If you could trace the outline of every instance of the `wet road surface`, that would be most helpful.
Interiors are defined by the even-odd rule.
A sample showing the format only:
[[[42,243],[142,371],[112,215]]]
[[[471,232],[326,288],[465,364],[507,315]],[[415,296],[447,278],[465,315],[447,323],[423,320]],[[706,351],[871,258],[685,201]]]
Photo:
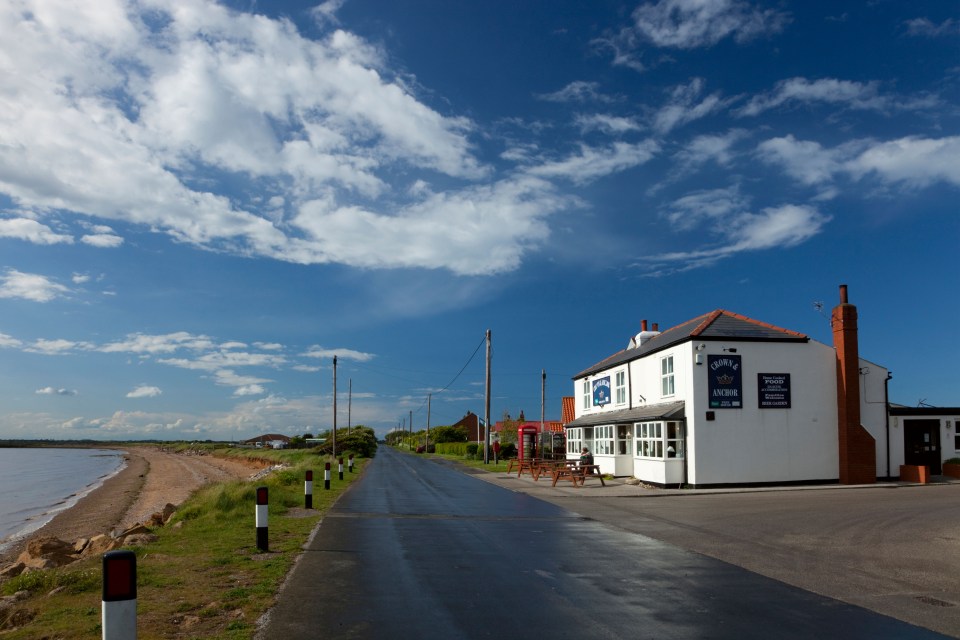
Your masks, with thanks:
[[[947,637],[867,610],[798,589],[729,564],[585,518],[553,504],[476,479],[423,458],[381,447],[360,480],[352,486],[322,521],[257,638],[291,640],[306,638],[537,638],[617,639],[760,638],[930,639]]]

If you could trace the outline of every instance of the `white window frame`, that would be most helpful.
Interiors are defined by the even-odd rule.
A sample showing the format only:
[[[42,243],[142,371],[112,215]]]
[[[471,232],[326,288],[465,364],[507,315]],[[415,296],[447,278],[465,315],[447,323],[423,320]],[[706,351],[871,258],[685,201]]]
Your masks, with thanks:
[[[675,387],[675,379],[674,358],[673,354],[660,358],[661,388],[661,397],[670,397],[674,396],[676,392]]]
[[[582,428],[569,428],[566,433],[567,453],[572,454],[580,454],[582,447]]]
[[[604,425],[594,427],[594,442],[595,450],[592,452],[596,455],[613,455],[616,450],[615,446],[615,429],[614,425]]]
[[[635,423],[635,440],[636,446],[635,450],[637,458],[654,459],[663,460],[663,422],[643,422],[641,423]]]
[[[627,399],[626,378],[626,370],[621,370],[615,373],[615,396],[617,405],[621,405],[626,404]]]
[[[592,396],[590,386],[590,380],[585,378],[583,381],[582,390],[583,409],[588,411],[591,407],[591,398]]]
[[[684,457],[683,423],[679,421],[653,421],[634,424],[635,440],[635,457],[638,458],[659,460],[680,459]],[[672,446],[673,452],[669,451]]]

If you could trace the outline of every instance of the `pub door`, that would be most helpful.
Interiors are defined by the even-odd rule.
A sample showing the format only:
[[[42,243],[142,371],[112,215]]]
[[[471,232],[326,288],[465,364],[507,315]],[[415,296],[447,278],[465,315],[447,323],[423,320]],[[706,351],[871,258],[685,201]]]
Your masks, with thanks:
[[[929,467],[931,475],[939,475],[943,472],[941,466],[942,456],[940,446],[940,420],[922,420],[904,420],[905,465],[924,465]]]

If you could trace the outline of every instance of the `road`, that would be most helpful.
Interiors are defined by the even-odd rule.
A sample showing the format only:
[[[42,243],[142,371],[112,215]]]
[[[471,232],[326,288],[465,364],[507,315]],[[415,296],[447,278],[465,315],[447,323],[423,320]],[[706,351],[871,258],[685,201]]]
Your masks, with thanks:
[[[512,491],[425,459],[382,447],[359,481],[353,485],[322,521],[257,635],[260,639],[343,638],[614,638],[686,639],[691,638],[776,638],[924,639],[945,637],[937,633],[799,588],[619,527],[607,525],[518,491]]]

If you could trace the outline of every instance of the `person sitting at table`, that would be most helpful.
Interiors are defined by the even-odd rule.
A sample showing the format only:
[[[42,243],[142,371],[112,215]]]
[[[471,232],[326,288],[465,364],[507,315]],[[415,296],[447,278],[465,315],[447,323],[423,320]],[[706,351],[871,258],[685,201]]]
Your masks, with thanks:
[[[593,456],[587,447],[583,447],[580,458],[580,467],[582,472],[585,471],[585,465],[594,465],[594,460]]]

